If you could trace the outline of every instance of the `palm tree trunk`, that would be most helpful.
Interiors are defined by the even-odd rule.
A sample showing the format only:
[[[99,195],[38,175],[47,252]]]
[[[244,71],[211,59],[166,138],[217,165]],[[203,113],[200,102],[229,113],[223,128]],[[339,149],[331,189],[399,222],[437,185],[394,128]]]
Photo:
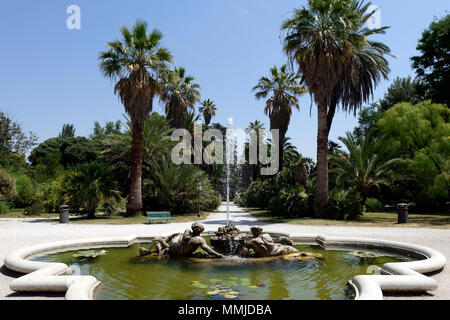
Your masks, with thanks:
[[[286,134],[286,132],[280,130],[279,142],[279,168],[278,172],[280,172],[283,170],[284,160],[284,145]]]
[[[131,164],[130,165],[130,189],[127,206],[127,215],[132,216],[136,216],[140,214],[143,206],[142,203],[142,191],[141,187],[142,181],[142,141],[143,137],[142,132],[142,125],[134,123],[133,125],[132,134]]]
[[[322,104],[318,104],[318,124],[317,147],[317,181],[315,197],[315,217],[320,218],[324,217],[329,194],[328,185],[328,139],[327,116],[327,109],[326,105]]]

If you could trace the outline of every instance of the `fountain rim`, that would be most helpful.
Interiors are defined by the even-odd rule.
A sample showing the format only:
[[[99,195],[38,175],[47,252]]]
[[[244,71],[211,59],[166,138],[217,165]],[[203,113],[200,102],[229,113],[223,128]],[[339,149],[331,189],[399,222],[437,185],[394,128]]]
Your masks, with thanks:
[[[442,270],[446,263],[446,258],[442,253],[430,248],[414,244],[387,240],[346,237],[331,237],[320,234],[306,234],[274,232],[264,230],[272,236],[287,236],[299,245],[318,245],[324,249],[363,250],[367,251],[374,250],[412,256],[418,260],[404,262],[386,263],[372,275],[358,275],[347,282],[355,295],[355,300],[383,300],[383,291],[390,292],[407,292],[430,291],[436,290],[438,286],[437,282],[424,274]],[[65,263],[32,261],[27,259],[37,255],[83,249],[127,247],[135,243],[149,242],[153,239],[164,235],[159,234],[145,236],[130,235],[126,237],[111,237],[63,241],[34,245],[17,250],[8,255],[4,260],[4,264],[8,269],[25,274],[10,283],[10,290],[21,292],[65,292],[65,300],[93,300],[96,291],[102,283],[93,276],[69,275],[73,271]],[[207,236],[212,235],[215,231],[206,231],[202,235]],[[241,232],[250,232],[245,230]]]

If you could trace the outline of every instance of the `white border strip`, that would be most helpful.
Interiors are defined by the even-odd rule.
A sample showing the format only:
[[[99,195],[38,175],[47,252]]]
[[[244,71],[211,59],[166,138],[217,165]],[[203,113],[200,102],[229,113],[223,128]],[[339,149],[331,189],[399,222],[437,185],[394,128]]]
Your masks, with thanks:
[[[319,245],[326,249],[344,249],[379,250],[411,255],[423,260],[394,263],[388,263],[382,266],[375,275],[360,275],[353,278],[349,283],[355,292],[357,300],[383,300],[383,291],[390,292],[408,292],[431,291],[437,289],[436,281],[422,274],[442,270],[446,263],[446,257],[437,251],[426,247],[410,244],[383,240],[340,237],[329,237],[318,234],[283,234],[279,232],[265,231],[273,235],[285,235],[291,238],[295,243]],[[31,261],[26,259],[41,253],[59,252],[79,249],[113,247],[127,247],[136,242],[149,242],[154,237],[139,237],[132,235],[127,237],[65,241],[27,247],[16,251],[7,256],[4,261],[7,268],[25,275],[12,281],[10,285],[10,290],[24,292],[66,292],[65,299],[70,300],[92,300],[94,296],[94,291],[101,283],[94,276],[73,276],[69,275],[72,271],[66,264]]]

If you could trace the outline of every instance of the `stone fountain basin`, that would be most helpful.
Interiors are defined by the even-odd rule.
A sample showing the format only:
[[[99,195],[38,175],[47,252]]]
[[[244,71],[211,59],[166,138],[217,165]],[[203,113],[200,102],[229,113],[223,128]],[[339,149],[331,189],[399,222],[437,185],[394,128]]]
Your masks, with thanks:
[[[275,233],[266,230],[272,237],[287,236],[299,245],[318,245],[325,249],[337,249],[367,251],[373,250],[389,252],[402,255],[408,255],[418,259],[414,261],[391,263],[385,264],[372,275],[359,275],[348,281],[354,292],[356,300],[383,300],[383,291],[390,292],[410,292],[433,291],[439,286],[435,280],[424,275],[433,272],[442,270],[447,262],[445,256],[433,249],[413,244],[375,239],[368,239],[345,237],[329,237],[319,234],[291,234]],[[10,254],[5,258],[4,263],[7,268],[25,275],[12,281],[10,285],[10,290],[22,292],[65,292],[66,300],[92,300],[96,289],[101,284],[94,276],[69,275],[73,272],[65,263],[51,263],[27,260],[37,255],[84,249],[89,249],[110,247],[127,247],[137,242],[149,242],[158,236],[139,236],[131,235],[127,237],[102,238],[66,241],[35,245],[18,250]],[[213,235],[213,232],[206,232],[205,236]]]

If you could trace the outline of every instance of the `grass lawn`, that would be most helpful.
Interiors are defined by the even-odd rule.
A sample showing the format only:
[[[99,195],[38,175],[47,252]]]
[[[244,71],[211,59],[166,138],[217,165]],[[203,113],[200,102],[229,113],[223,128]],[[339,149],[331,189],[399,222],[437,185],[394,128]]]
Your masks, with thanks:
[[[450,213],[416,214],[409,214],[409,224],[397,224],[397,214],[393,212],[371,213],[367,213],[365,214],[357,220],[351,221],[344,221],[309,218],[288,218],[273,216],[269,215],[266,210],[264,210],[253,208],[245,208],[245,210],[260,221],[271,223],[284,223],[304,225],[343,226],[366,226],[389,227],[422,227],[433,228],[450,229]]]
[[[96,224],[115,225],[138,224],[149,224],[147,216],[128,217],[120,215],[115,216],[99,215],[93,219],[83,218],[85,217],[73,219],[69,220],[71,224]],[[189,213],[177,215],[172,215],[171,223],[189,222],[191,221],[193,222],[206,219],[210,212],[201,212],[201,217],[199,218],[197,217],[197,213]],[[151,224],[166,223],[165,221],[155,221]]]
[[[70,219],[70,224],[98,224],[115,225],[138,224],[148,224],[147,216],[128,217],[121,215],[114,216],[102,215],[98,215],[93,219],[89,219],[85,217],[79,217]],[[39,216],[26,216],[23,209],[12,209],[9,213],[2,216],[0,218],[37,218],[35,219],[44,218],[59,218],[59,214],[55,213],[47,214],[49,213],[44,213]],[[172,215],[172,223],[188,222],[192,221],[193,222],[206,219],[211,212],[201,212],[201,216],[199,219],[197,216],[197,212],[193,213],[189,213],[176,215]],[[152,222],[152,224],[165,223],[165,221],[155,221],[157,222]]]
[[[28,216],[24,214],[24,209],[12,209],[6,214],[4,213],[2,217],[0,214],[0,218],[29,218],[46,217],[48,218],[53,217],[51,218],[59,217],[59,214],[55,213],[50,213],[52,214],[45,213],[40,216]]]

